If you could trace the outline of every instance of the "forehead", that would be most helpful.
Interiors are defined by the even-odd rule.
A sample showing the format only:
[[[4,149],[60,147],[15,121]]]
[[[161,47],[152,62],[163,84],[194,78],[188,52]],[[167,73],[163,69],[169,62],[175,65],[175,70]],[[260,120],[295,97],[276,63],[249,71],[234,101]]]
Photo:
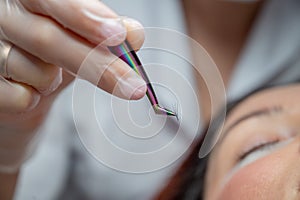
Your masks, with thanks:
[[[252,95],[241,102],[237,105],[233,109],[227,117],[224,130],[240,117],[245,115],[256,110],[265,109],[276,106],[286,106],[284,105],[292,106],[299,103],[300,97],[300,84],[290,84],[292,85],[280,86],[263,90]]]

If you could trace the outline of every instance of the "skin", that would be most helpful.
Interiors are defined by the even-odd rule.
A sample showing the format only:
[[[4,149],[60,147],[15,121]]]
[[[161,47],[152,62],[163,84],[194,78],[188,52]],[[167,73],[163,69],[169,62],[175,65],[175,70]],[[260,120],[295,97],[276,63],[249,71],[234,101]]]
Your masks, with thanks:
[[[235,64],[239,57],[240,53],[244,46],[246,40],[258,13],[263,4],[263,1],[256,1],[249,3],[235,1],[217,0],[214,1],[210,0],[183,0],[182,2],[185,13],[189,35],[200,44],[204,47],[216,64],[221,75],[225,86],[226,87],[229,81],[234,68]],[[211,107],[210,96],[204,80],[200,75],[196,74],[199,90],[199,97],[201,104],[203,120],[206,121],[211,118]],[[198,65],[201,65],[203,61],[199,58],[197,50],[192,50],[193,58]],[[220,105],[224,104],[220,101]]]
[[[127,99],[138,99],[144,96],[146,89],[145,82],[125,63],[106,50],[106,46],[118,45],[126,39],[130,42],[136,51],[140,48],[144,40],[143,27],[136,21],[128,18],[121,20],[117,14],[100,1],[96,0],[83,1],[77,0],[54,1],[50,0],[12,0],[8,1],[2,0],[0,4],[0,40],[8,41],[13,45],[7,59],[7,74],[0,74],[0,166],[15,166],[21,164],[29,142],[34,136],[46,117],[54,101],[59,94],[74,78],[72,74],[76,74],[85,58],[98,44],[103,43],[97,48],[98,54],[91,58],[91,65],[81,73],[81,77],[102,89],[119,97]],[[19,171],[8,173],[0,171],[0,200],[12,199]],[[99,73],[101,73],[101,79],[98,83]]]
[[[8,174],[0,173],[0,181],[2,184],[1,183],[0,194],[0,198],[4,200],[8,200],[13,198],[12,197],[14,193],[14,189],[17,181],[18,175],[18,173]]]
[[[14,112],[10,113],[4,112],[0,113],[0,121],[1,131],[0,147],[10,151],[15,152],[6,156],[1,158],[1,162],[7,163],[7,158],[10,158],[11,161],[18,160],[23,156],[27,145],[26,141],[33,137],[36,132],[36,130],[43,122],[47,114],[50,109],[52,104],[57,96],[70,82],[72,78],[69,74],[65,73],[63,75],[64,81],[57,89],[56,91],[47,96],[41,97],[38,104],[29,112],[24,111],[23,113]],[[4,187],[0,187],[0,199],[9,200],[13,198],[15,186],[16,186],[19,170],[13,173],[4,173],[0,172],[0,185]],[[18,123],[18,126],[14,125]]]
[[[228,117],[225,124],[221,138],[215,147],[209,160],[208,166],[208,170],[206,178],[205,199],[213,200],[218,199],[300,199],[300,172],[299,168],[300,164],[300,107],[299,103],[300,97],[300,84],[293,85],[285,86],[264,90],[248,98],[238,105]],[[267,143],[273,141],[276,143],[258,149],[247,156],[241,162],[238,160],[239,156],[261,143]],[[272,110],[273,111],[250,117],[233,126],[237,120],[251,112],[258,111]]]

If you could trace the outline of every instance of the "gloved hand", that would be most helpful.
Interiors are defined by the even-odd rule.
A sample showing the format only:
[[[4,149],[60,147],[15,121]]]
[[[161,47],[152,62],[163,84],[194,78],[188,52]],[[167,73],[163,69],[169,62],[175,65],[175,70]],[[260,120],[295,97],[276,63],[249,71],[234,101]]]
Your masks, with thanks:
[[[92,54],[90,67],[84,69],[82,78],[86,79],[106,91],[125,99],[138,99],[144,96],[146,89],[145,82],[125,63],[110,53],[106,47],[117,45],[127,39],[135,49],[139,49],[144,40],[144,36],[141,25],[134,20],[120,17],[101,2],[96,0],[0,0],[0,40],[10,42],[13,46],[8,56],[6,68],[0,78],[0,170],[17,169],[23,161],[25,153],[36,131],[43,121],[52,103],[57,95],[71,80],[70,73],[77,74],[81,64],[91,50],[100,43],[103,43],[97,50],[97,54]],[[98,79],[100,73],[101,79],[98,84],[93,81]]]

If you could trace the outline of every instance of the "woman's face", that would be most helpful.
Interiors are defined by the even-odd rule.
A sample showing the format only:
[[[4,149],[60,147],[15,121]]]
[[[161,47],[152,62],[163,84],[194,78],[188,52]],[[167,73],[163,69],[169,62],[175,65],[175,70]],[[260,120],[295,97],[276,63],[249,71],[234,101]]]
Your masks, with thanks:
[[[248,98],[237,106],[230,114],[227,118],[221,138],[211,154],[208,165],[208,171],[206,176],[205,199],[270,199],[274,200],[291,199],[300,199],[300,84],[279,87],[262,91]]]

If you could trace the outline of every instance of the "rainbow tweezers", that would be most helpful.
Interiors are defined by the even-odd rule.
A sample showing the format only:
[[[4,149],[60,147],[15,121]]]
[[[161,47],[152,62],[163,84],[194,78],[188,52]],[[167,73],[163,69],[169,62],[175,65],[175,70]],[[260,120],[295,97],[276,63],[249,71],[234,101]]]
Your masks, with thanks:
[[[147,90],[146,94],[156,114],[160,114],[174,116],[178,117],[176,113],[168,109],[161,107],[158,102],[156,95],[147,75],[138,57],[135,52],[131,46],[128,42],[129,41],[124,41],[123,43],[117,46],[109,47],[108,47],[110,51],[121,59],[125,62],[137,73],[144,79],[147,84]]]

